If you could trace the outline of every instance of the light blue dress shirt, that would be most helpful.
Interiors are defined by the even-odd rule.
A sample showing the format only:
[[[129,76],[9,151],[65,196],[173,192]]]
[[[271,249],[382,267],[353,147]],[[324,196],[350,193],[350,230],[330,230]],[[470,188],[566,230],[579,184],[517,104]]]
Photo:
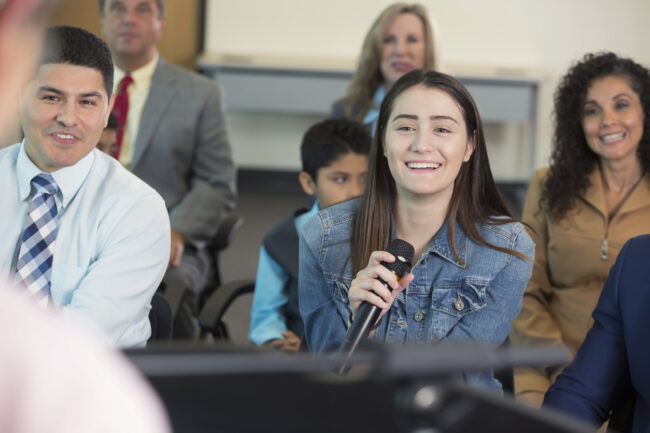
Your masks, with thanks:
[[[269,255],[262,245],[260,251],[253,303],[251,314],[251,322],[249,338],[254,344],[261,345],[270,340],[283,338],[282,333],[287,331],[286,322],[282,310],[283,306],[288,302],[288,298],[284,292],[284,288],[290,277],[289,273]],[[298,234],[309,219],[318,213],[318,202],[315,202],[310,210],[294,218],[295,227]],[[295,245],[296,250],[299,245]]]
[[[377,89],[373,96],[373,100],[372,107],[368,111],[365,116],[362,123],[369,129],[370,133],[374,136],[376,129],[381,104],[386,94],[385,85],[380,85]]]
[[[64,318],[79,323],[83,327],[104,336],[110,344],[120,347],[144,346],[151,332],[148,316],[151,299],[167,267],[170,244],[169,221],[164,201],[153,189],[121,166],[116,160],[95,149],[73,166],[62,168],[51,173],[60,188],[55,197],[59,215],[59,229],[54,250],[51,280],[52,303]],[[11,278],[14,273],[22,234],[27,216],[28,206],[32,196],[31,179],[41,171],[25,153],[24,142],[0,150],[0,183],[2,190],[0,203],[0,278]]]

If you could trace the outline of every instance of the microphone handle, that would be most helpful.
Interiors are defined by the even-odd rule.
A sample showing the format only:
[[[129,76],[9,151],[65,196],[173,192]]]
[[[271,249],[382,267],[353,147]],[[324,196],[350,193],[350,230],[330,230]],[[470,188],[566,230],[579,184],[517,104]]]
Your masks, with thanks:
[[[364,301],[360,307],[353,322],[347,332],[343,342],[340,347],[339,353],[345,354],[346,361],[353,354],[356,349],[358,344],[366,340],[368,336],[378,319],[381,313],[381,309],[375,305]],[[350,370],[347,362],[340,368],[339,373],[343,374]],[[390,290],[392,289],[381,279],[377,279]]]

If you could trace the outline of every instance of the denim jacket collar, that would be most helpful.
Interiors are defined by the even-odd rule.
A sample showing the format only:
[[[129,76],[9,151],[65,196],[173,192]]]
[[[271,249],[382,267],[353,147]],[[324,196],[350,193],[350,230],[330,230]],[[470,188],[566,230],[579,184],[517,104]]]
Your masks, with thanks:
[[[432,254],[436,254],[442,258],[459,267],[464,269],[465,265],[469,239],[458,223],[455,224],[455,242],[458,255],[461,260],[459,262],[453,252],[449,239],[449,218],[447,217],[441,228],[435,236],[426,253]]]

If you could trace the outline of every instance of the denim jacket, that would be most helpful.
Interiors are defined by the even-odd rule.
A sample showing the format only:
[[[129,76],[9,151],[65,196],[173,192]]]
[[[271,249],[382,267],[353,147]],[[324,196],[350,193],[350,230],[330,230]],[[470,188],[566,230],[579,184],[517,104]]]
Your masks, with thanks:
[[[432,241],[428,249],[417,261],[412,270],[415,279],[396,299],[391,308],[382,318],[374,336],[374,340],[389,343],[439,343],[448,342],[465,343],[476,342],[498,346],[506,340],[512,321],[520,311],[523,293],[532,271],[532,262],[485,246],[468,237],[458,224],[455,230],[457,252],[462,262],[455,258],[448,239],[448,225],[446,221]],[[348,290],[354,277],[351,266],[349,241],[355,212],[360,202],[356,199],[323,209],[304,226],[300,242],[299,299],[300,312],[305,325],[305,335],[309,349],[317,352],[337,349],[346,334],[351,312],[348,300]],[[534,260],[534,244],[522,225],[517,222],[498,225],[478,224],[479,234],[491,244],[517,251]],[[483,373],[462,372],[466,382],[500,391],[501,386],[491,372]]]

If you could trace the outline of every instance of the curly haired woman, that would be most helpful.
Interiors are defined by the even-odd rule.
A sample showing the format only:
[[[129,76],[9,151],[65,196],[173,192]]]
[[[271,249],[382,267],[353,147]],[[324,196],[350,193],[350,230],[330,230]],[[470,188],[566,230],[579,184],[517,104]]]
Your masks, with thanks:
[[[522,218],[532,229],[536,243],[535,266],[524,296],[521,315],[513,322],[511,336],[514,344],[521,346],[564,346],[574,355],[580,346],[593,322],[591,316],[609,271],[626,240],[650,232],[650,119],[645,113],[650,113],[650,72],[630,59],[621,58],[612,53],[588,54],[570,69],[560,83],[555,95],[555,127],[550,167],[536,172],[529,188]],[[521,368],[515,370],[515,392],[520,399],[540,407],[544,394],[564,366],[548,368]]]

